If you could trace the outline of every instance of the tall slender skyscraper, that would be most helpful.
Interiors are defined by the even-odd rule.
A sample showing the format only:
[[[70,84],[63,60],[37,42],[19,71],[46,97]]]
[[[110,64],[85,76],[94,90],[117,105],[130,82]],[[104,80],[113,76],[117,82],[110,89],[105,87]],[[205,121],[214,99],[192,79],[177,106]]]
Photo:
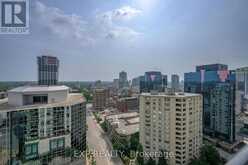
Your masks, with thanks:
[[[162,75],[162,80],[163,88],[167,88],[168,84],[168,76],[166,75]]]
[[[171,77],[171,86],[174,91],[179,91],[180,89],[180,85],[179,82],[180,84],[179,80],[180,82],[179,78],[180,80],[179,75],[173,74]]]
[[[231,143],[235,141],[235,72],[228,70],[228,65],[218,64],[214,64],[210,65],[205,65],[196,67],[196,72],[186,73],[185,74],[184,88],[185,92],[198,93],[203,94],[203,123],[204,133],[208,135],[212,136]]]
[[[48,56],[39,56],[38,58],[37,56],[38,72],[38,84],[41,85],[57,85],[58,81],[59,62],[60,61],[56,58],[58,57]]]
[[[128,86],[128,84],[127,73],[125,71],[121,71],[119,74],[119,89],[121,89]]]

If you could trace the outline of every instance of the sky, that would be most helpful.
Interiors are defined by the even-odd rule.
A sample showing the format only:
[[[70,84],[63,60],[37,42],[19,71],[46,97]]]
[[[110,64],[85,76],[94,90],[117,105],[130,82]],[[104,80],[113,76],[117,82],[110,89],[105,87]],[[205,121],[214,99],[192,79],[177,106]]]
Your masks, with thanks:
[[[108,81],[118,78],[118,73],[123,70],[127,71],[129,79],[142,75],[147,71],[159,71],[170,76],[172,74],[178,74],[182,77],[184,73],[194,71],[196,65],[216,63],[221,63],[228,64],[230,69],[234,69],[239,67],[248,66],[248,19],[247,12],[248,0],[189,0],[185,1],[179,0],[75,0],[71,1],[65,0],[30,0],[30,34],[26,35],[6,35],[0,34],[0,81],[22,81],[37,80],[37,68],[36,57],[42,55],[49,55],[56,56],[60,59],[59,80],[64,81],[88,81],[101,80]]]

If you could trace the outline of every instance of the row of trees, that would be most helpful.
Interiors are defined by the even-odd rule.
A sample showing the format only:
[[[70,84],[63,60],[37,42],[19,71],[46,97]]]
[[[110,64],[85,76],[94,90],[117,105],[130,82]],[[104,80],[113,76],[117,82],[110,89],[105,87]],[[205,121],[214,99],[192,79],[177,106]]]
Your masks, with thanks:
[[[217,150],[211,145],[204,145],[201,149],[201,154],[199,159],[191,160],[193,161],[189,164],[192,165],[221,165],[225,163],[221,160],[221,158]]]
[[[93,113],[93,114],[98,124],[99,123],[102,121],[102,119],[99,114],[100,113],[94,112]]]
[[[92,102],[93,98],[92,93],[87,89],[85,88],[81,90],[81,91],[87,102]]]
[[[123,155],[119,155],[125,164],[129,164],[130,159],[131,160],[135,160],[137,165],[167,165],[166,158],[164,157],[160,157],[158,163],[153,159],[151,158],[147,161],[145,162],[143,157],[141,156],[144,154],[138,154],[143,152],[143,148],[141,144],[139,142],[139,133],[136,133],[132,135],[129,141],[123,139],[117,143],[114,141],[112,141],[113,146],[114,150],[116,150],[122,153],[123,153]],[[161,152],[163,152],[162,150]]]
[[[139,164],[143,164],[143,159],[139,158],[136,158],[136,153],[141,152],[143,151],[142,147],[139,142],[139,133],[134,133],[136,134],[131,135],[130,141],[128,141],[125,139],[120,140],[117,142],[113,140],[112,139],[113,149],[117,151],[118,151],[119,155],[125,164],[129,164],[129,161],[132,160],[136,159],[139,163]],[[123,154],[120,154],[121,153]]]
[[[132,160],[136,159],[136,164],[141,165],[167,165],[167,159],[165,156],[159,157],[159,158],[158,162],[151,158],[147,161],[145,162],[143,157],[140,156],[144,154],[138,154],[143,152],[143,150],[142,146],[139,142],[139,133],[136,133],[132,135],[129,141],[125,140],[127,139],[123,139],[120,141],[116,142],[112,140],[112,142],[114,150],[121,152],[124,155],[119,155],[124,162],[124,163],[128,164],[130,159]],[[214,146],[207,144],[202,147],[201,150],[199,159],[192,160],[190,164],[191,165],[220,165],[224,164],[218,152]],[[104,131],[107,131],[107,127],[105,122],[104,121],[101,125]],[[166,151],[160,151],[163,153]]]
[[[106,121],[105,121],[101,123],[100,124],[100,125],[104,132],[107,132],[108,131],[108,127]]]
[[[188,165],[223,165],[224,163],[221,158],[217,150],[211,145],[204,145],[201,149],[200,158],[198,159],[192,160],[190,164]],[[160,157],[158,162],[157,165],[167,165],[166,158]],[[156,161],[152,159],[149,159],[146,164],[147,165],[156,165]]]
[[[161,158],[160,156],[157,164],[156,161],[154,159],[150,158],[144,165],[167,165],[167,158],[165,156],[161,156]],[[166,151],[161,151],[159,152],[163,153]]]

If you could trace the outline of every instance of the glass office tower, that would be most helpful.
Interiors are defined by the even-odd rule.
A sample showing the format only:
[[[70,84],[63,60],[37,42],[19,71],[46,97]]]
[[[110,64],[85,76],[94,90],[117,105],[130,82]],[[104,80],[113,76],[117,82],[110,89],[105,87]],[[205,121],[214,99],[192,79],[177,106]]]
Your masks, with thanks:
[[[57,85],[58,81],[59,64],[59,60],[55,57],[49,56],[39,56],[41,57],[37,57],[38,71],[38,84],[41,85]]]
[[[122,89],[129,86],[128,82],[127,73],[128,72],[122,71],[119,73],[119,89]]]
[[[145,72],[144,78],[145,79],[141,80],[140,91],[143,92],[159,91],[163,91],[163,77],[161,73],[162,72],[152,71],[150,72]]]
[[[248,67],[244,67],[242,68],[238,68],[236,71],[236,111],[235,109],[237,115],[238,114],[241,112],[247,111],[248,109],[247,99],[248,97]]]
[[[180,89],[180,79],[179,75],[173,74],[171,77],[171,87],[174,91],[178,92]]]
[[[219,64],[215,64],[211,65],[196,66],[196,72],[185,73],[184,80],[184,92],[199,93],[203,95],[203,130],[205,134],[212,136],[231,143],[235,141],[235,81],[236,77],[234,71],[229,71],[227,65]]]

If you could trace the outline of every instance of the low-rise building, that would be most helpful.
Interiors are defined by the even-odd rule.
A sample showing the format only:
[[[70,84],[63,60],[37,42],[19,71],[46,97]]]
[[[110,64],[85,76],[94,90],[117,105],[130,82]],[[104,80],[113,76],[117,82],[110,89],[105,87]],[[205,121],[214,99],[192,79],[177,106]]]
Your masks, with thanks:
[[[248,112],[248,96],[247,94],[244,98],[243,103],[244,107],[244,111]]]
[[[109,115],[105,117],[105,121],[107,126],[108,134],[111,138],[111,140],[117,143],[122,142],[120,141],[125,140],[129,141],[132,135],[138,132],[139,132],[139,115],[137,112],[134,112],[130,113],[123,113],[119,114]]]
[[[247,137],[248,135],[248,111],[247,111],[240,113],[239,117],[237,119],[237,123],[238,123],[236,127],[237,127],[238,131],[237,129],[237,133],[241,133],[242,136]]]
[[[7,92],[0,92],[0,99],[3,99],[7,97]]]
[[[124,87],[124,88],[119,89],[119,97],[131,97],[132,95],[132,89],[128,87]]]
[[[120,112],[125,112],[138,111],[139,105],[138,98],[136,97],[127,97],[123,98],[120,98],[117,103],[117,107]]]

